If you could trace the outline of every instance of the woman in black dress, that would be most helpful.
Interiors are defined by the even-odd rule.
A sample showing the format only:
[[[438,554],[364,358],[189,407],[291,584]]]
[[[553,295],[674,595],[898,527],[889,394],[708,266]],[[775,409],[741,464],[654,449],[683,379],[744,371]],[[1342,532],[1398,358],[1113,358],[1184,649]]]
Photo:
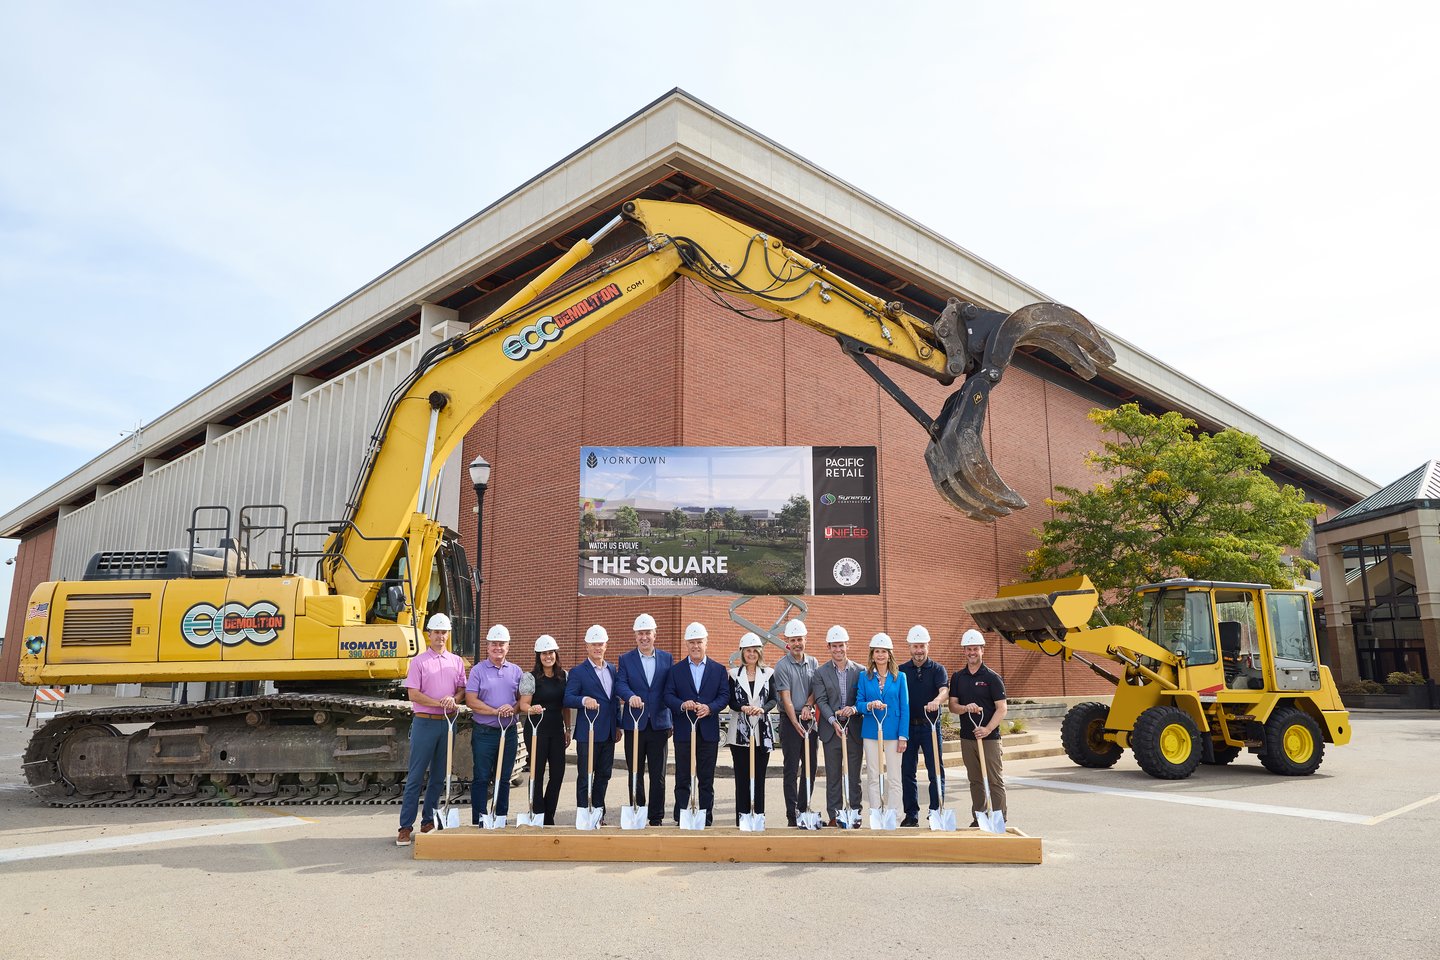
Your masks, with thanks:
[[[543,812],[545,825],[554,825],[557,806],[564,778],[565,752],[570,742],[573,725],[573,711],[564,708],[563,703],[567,674],[558,664],[558,644],[552,636],[542,635],[535,643],[535,663],[533,671],[524,675],[520,683],[517,707],[520,713],[527,716],[527,729],[533,726],[534,735],[529,742],[529,750],[534,759],[535,779],[532,788],[531,807],[536,812]],[[546,783],[547,768],[550,779]]]

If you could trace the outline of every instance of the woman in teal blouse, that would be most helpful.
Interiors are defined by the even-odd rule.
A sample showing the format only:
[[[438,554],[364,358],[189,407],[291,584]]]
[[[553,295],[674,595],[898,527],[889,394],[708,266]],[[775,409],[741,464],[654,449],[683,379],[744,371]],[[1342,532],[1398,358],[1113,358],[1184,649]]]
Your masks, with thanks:
[[[867,771],[867,792],[871,808],[902,809],[900,767],[900,755],[905,749],[909,723],[909,701],[905,675],[899,673],[893,654],[893,643],[886,633],[878,633],[871,640],[868,667],[859,678],[855,701],[864,711],[862,730]],[[879,740],[883,733],[886,774],[884,784],[884,804],[881,800],[880,756]]]

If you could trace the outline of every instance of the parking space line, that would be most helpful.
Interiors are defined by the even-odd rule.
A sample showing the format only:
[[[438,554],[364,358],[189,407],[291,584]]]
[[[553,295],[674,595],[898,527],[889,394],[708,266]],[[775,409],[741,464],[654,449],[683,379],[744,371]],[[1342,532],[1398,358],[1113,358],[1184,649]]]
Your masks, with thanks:
[[[1007,786],[1011,784],[1086,793],[1107,794],[1143,800],[1300,818],[1363,825],[1370,825],[1374,819],[1368,815],[1282,806],[1191,796],[1160,793],[1055,780],[1018,777],[1006,777]]]
[[[1440,800],[1440,792],[1387,813],[1376,816],[1367,821],[1365,825],[1374,825],[1421,807]]]
[[[277,817],[216,824],[207,826],[151,832],[0,850],[0,863],[4,863],[101,851],[147,844],[256,831],[303,824],[306,820],[296,817]]]

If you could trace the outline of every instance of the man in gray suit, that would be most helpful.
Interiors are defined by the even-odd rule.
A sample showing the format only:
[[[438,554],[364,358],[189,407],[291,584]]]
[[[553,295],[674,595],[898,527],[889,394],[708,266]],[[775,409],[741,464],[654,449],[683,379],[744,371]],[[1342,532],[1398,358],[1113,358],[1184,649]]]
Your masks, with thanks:
[[[820,715],[819,736],[824,748],[826,775],[827,810],[830,826],[837,825],[836,818],[848,799],[849,809],[859,812],[862,804],[860,774],[862,753],[861,724],[855,705],[857,684],[863,667],[848,659],[848,633],[842,625],[831,626],[826,638],[830,659],[816,668],[811,680],[811,692]],[[846,795],[842,800],[842,736],[848,741],[848,765]]]

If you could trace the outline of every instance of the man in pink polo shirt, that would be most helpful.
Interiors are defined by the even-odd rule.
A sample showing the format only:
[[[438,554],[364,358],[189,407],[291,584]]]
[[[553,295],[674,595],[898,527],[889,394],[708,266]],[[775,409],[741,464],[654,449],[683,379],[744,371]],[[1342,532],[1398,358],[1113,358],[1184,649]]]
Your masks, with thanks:
[[[396,840],[398,846],[410,845],[420,797],[421,783],[429,770],[420,832],[429,832],[434,826],[434,817],[443,783],[448,726],[445,714],[458,714],[456,697],[465,690],[466,678],[463,660],[446,649],[452,623],[444,613],[436,613],[427,624],[428,648],[411,660],[405,682],[414,715],[411,727],[408,768],[400,816],[400,826]]]

